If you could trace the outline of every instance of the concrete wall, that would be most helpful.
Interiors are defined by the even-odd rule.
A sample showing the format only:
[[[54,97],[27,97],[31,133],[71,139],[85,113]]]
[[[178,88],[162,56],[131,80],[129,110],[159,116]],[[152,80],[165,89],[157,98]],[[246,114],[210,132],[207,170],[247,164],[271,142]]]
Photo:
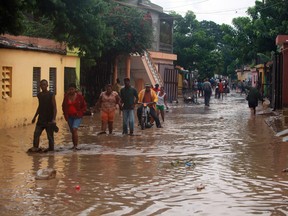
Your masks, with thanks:
[[[3,70],[3,67],[12,67],[12,96],[4,99],[1,96],[0,101],[1,117],[0,128],[5,128],[21,126],[30,124],[38,106],[38,101],[37,97],[33,97],[32,91],[33,89],[33,67],[41,67],[41,75],[40,79],[47,79],[49,82],[49,68],[52,67],[56,68],[56,86],[57,90],[56,97],[57,107],[58,111],[57,118],[62,117],[61,105],[64,93],[64,67],[69,67],[76,68],[79,74],[80,62],[79,57],[73,56],[68,56],[57,54],[47,53],[36,51],[27,51],[19,49],[10,49],[0,48],[0,69]],[[2,87],[2,78],[0,84]]]

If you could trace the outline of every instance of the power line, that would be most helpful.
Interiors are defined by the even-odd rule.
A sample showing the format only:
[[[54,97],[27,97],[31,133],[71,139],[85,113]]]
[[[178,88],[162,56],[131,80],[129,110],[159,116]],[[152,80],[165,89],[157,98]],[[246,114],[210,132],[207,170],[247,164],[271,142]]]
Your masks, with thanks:
[[[175,7],[172,8],[179,8],[188,6],[192,5],[201,4],[201,3],[209,1],[210,0],[203,0],[201,1],[189,4],[179,6]],[[167,9],[169,9],[168,7]],[[178,3],[178,2],[177,1],[177,3]]]
[[[200,14],[216,14],[223,13],[234,12],[238,13],[237,12],[242,10],[246,10],[251,7],[243,7],[241,8],[232,9],[224,10],[217,11],[205,12],[197,12],[193,11],[195,15]],[[279,2],[274,4],[260,9],[259,11],[265,10],[269,8],[271,8],[282,3],[283,2]],[[175,10],[173,10],[163,10],[166,12],[171,12]],[[180,6],[183,7],[188,6],[193,4],[189,4],[189,5]],[[179,13],[183,13],[185,11],[179,11]],[[204,0],[207,1],[209,0]]]
[[[198,14],[212,14],[225,13],[232,12],[237,11],[235,12],[242,10],[246,10],[250,7],[244,7],[242,8],[233,9],[225,10],[216,11],[208,12],[196,12],[192,11],[197,15]],[[171,12],[174,10],[165,10],[165,12]]]
[[[240,8],[224,10],[215,11],[207,12],[192,12],[196,15],[201,15],[218,14],[232,12],[237,12],[242,10],[246,10],[251,7],[242,7]],[[272,5],[264,7],[258,10],[259,11],[265,10],[269,8],[271,8],[284,2],[279,2]],[[113,17],[117,17],[132,18],[138,18],[140,17],[129,16],[122,14],[124,15],[117,14],[119,15],[113,15]],[[167,20],[171,19],[171,20],[176,18],[173,17],[168,17],[164,18]],[[174,10],[164,10],[164,12],[171,12]],[[111,17],[105,17],[105,19],[111,19]],[[210,1],[208,0],[203,0],[206,1]],[[154,17],[153,19],[155,19]]]

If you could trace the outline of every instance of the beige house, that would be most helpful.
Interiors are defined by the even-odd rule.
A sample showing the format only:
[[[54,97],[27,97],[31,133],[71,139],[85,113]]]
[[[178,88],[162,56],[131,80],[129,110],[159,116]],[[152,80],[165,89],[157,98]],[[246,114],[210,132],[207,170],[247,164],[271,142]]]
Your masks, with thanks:
[[[38,106],[38,102],[37,95],[40,90],[39,84],[42,79],[48,79],[50,91],[55,92],[58,112],[57,118],[61,116],[61,105],[64,95],[64,91],[71,82],[79,83],[80,63],[80,58],[76,55],[66,51],[66,46],[52,40],[20,36],[2,35],[0,38],[0,64],[1,72],[0,87],[1,96],[0,101],[1,115],[0,128],[5,128],[21,126],[30,124],[33,117]]]

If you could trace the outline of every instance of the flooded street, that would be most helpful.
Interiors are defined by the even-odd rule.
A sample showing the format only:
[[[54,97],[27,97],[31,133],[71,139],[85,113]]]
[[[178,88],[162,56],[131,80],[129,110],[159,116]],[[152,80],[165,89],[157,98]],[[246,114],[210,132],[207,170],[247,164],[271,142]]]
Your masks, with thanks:
[[[281,171],[288,166],[288,143],[283,143],[280,138],[275,137],[273,132],[263,120],[268,116],[258,115],[252,118],[245,97],[232,93],[222,100],[213,98],[209,108],[204,108],[203,99],[199,99],[200,105],[177,103],[172,104],[161,129],[155,127],[141,131],[136,125],[135,136],[122,136],[122,117],[117,115],[115,121],[115,130],[113,135],[97,135],[100,129],[99,113],[92,116],[86,116],[79,131],[80,151],[75,152],[68,149],[72,146],[71,137],[65,121],[58,121],[59,133],[55,134],[56,144],[54,153],[29,154],[25,153],[32,145],[32,138],[35,125],[12,129],[0,130],[1,159],[0,168],[0,209],[1,215],[97,215],[115,216],[124,215],[142,216],[151,215],[204,215],[231,215],[235,216],[252,215],[288,215],[288,174]],[[47,167],[54,168],[57,172],[56,178],[49,180],[35,180],[35,171]],[[45,131],[41,137],[40,146],[48,147]]]

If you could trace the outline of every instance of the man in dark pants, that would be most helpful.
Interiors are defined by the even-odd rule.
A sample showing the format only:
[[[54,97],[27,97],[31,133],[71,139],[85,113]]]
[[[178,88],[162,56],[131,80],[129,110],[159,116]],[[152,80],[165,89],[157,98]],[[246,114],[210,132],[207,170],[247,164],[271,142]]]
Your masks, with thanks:
[[[54,151],[54,131],[58,133],[58,129],[56,125],[55,120],[57,112],[55,96],[52,92],[48,91],[48,81],[46,80],[41,80],[40,83],[41,92],[37,94],[39,104],[35,114],[32,120],[32,123],[35,123],[37,115],[38,117],[34,133],[33,146],[33,148],[29,150],[36,152],[40,150],[39,145],[40,137],[44,129],[46,130],[47,137],[49,142],[49,146],[48,151]]]
[[[150,109],[150,115],[152,116],[156,123],[157,128],[162,128],[161,124],[155,110],[155,105],[158,100],[158,98],[154,90],[151,90],[151,85],[149,84],[145,84],[145,89],[141,90],[138,95],[139,101],[137,102],[142,103],[149,103],[154,102],[154,104],[151,104],[149,105]],[[141,106],[137,109],[137,113],[138,121],[141,122],[142,110],[142,106]]]
[[[207,78],[206,78],[203,84],[204,96],[205,106],[210,106],[210,99],[212,92],[212,86],[210,82],[209,82]]]

